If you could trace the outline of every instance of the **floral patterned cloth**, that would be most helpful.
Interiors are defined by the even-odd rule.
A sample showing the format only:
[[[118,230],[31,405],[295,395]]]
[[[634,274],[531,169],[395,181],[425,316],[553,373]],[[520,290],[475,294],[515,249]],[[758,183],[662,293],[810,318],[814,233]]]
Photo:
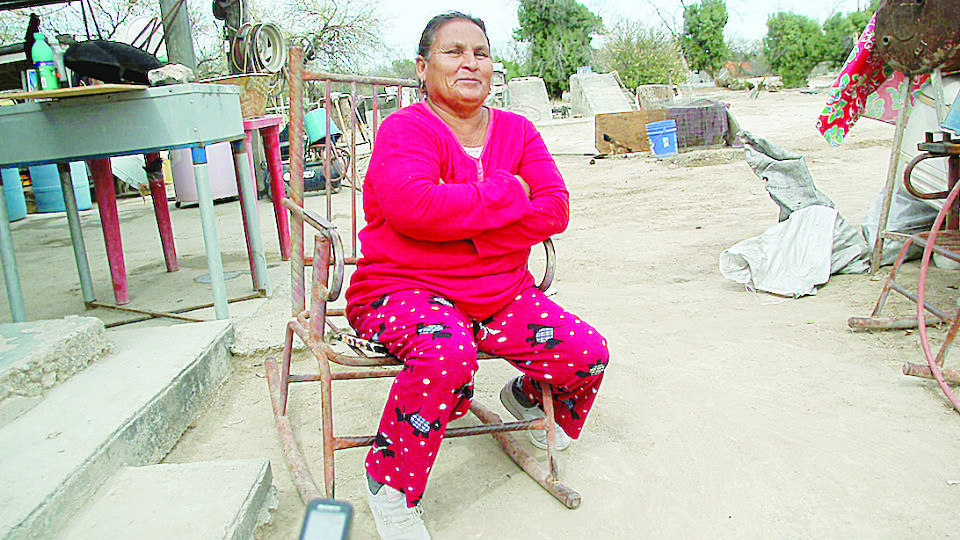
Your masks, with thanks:
[[[832,145],[837,147],[858,119],[863,116],[890,123],[895,123],[902,103],[901,88],[905,75],[885,65],[875,52],[875,33],[876,15],[867,25],[849,56],[838,78],[834,83],[833,90],[817,123],[817,128]],[[929,74],[913,79],[911,87],[911,107],[921,87],[928,80]]]

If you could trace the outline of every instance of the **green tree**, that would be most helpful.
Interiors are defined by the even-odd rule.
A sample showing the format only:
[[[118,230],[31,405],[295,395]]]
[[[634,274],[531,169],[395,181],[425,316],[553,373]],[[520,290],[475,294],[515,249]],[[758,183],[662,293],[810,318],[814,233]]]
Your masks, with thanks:
[[[506,81],[514,78],[529,76],[526,66],[519,62],[501,58],[497,58],[496,61],[502,63],[504,68]]]
[[[698,71],[705,71],[712,76],[721,69],[728,52],[724,40],[724,29],[728,21],[728,14],[724,0],[703,0],[698,4],[693,4],[684,7],[684,31],[680,39],[680,44],[691,69]]]
[[[531,43],[530,73],[543,79],[549,94],[558,98],[569,86],[569,77],[581,66],[591,65],[594,51],[591,46],[591,35],[602,31],[602,19],[574,0],[521,0],[517,11],[520,28],[515,31],[515,39]]]
[[[828,18],[823,24],[824,42],[824,60],[829,61],[833,67],[840,67],[845,63],[862,32],[875,12],[879,0],[873,0],[873,4],[865,9],[844,15],[837,13]]]
[[[772,69],[779,74],[785,88],[796,88],[807,84],[809,75],[813,69],[824,57],[824,37],[819,23],[808,17],[790,12],[779,12],[768,16],[767,23],[768,31],[764,39],[764,48]]]
[[[626,87],[634,89],[641,84],[661,84],[678,83],[684,81],[684,68],[680,53],[674,40],[662,31],[645,27],[641,21],[622,19],[607,31],[607,40],[599,51],[598,60],[603,69],[617,72]]]
[[[495,50],[495,61],[503,64],[507,81],[514,78],[531,76],[530,67],[530,51],[531,47],[529,43],[521,42],[514,39],[510,39]]]
[[[857,31],[850,17],[840,13],[836,13],[823,22],[824,46],[824,60],[828,61],[832,67],[842,67],[856,42],[858,36]]]

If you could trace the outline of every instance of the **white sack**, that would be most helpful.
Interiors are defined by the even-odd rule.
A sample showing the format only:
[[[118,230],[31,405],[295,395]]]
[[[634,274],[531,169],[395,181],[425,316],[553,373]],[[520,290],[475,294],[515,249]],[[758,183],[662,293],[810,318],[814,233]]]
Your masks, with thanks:
[[[790,214],[789,218],[771,227],[759,236],[743,240],[720,253],[719,266],[721,274],[734,281],[747,285],[753,289],[790,297],[816,294],[816,287],[827,282],[832,272],[832,258],[835,228],[839,217],[837,210],[826,206],[815,205],[805,207]],[[849,258],[841,267],[849,263]]]
[[[907,192],[901,183],[897,183],[892,196],[886,226],[886,231],[898,231],[909,235],[930,230],[938,213],[938,209],[931,206]],[[874,248],[883,204],[884,192],[880,191],[877,196],[875,202],[865,215],[861,224],[861,229],[871,253]],[[894,264],[905,242],[898,240],[886,239],[883,244],[880,266],[885,266]],[[919,258],[923,250],[914,244],[909,249],[905,261]]]

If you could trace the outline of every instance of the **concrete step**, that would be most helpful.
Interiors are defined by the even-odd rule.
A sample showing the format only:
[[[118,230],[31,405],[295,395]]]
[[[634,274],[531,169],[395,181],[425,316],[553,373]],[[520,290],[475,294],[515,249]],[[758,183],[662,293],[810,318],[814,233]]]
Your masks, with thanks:
[[[265,459],[153,465],[145,467],[124,467],[111,477],[96,495],[55,539],[60,540],[87,540],[91,539],[140,540],[149,538],[187,540],[250,540],[257,527],[269,520],[269,509],[277,507],[269,460]]]
[[[229,320],[161,327],[110,331],[111,351],[65,383],[48,390],[41,402],[0,429],[0,539],[52,538],[121,466],[156,465],[169,452],[198,413],[203,403],[226,378],[230,370],[229,346],[234,332]]]
[[[63,319],[0,324],[0,426],[5,425],[38,404],[46,393],[55,386],[64,382],[103,356],[109,348],[103,322],[97,318],[71,316]]]

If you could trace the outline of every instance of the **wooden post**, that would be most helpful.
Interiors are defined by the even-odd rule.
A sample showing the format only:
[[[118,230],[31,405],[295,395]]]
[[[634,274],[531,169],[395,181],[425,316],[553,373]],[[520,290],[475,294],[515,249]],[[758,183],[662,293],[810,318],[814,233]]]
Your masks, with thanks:
[[[889,162],[886,182],[883,194],[883,201],[877,228],[877,234],[871,259],[871,273],[875,273],[879,268],[882,261],[882,250],[884,242],[884,233],[886,229],[896,178],[905,127],[908,117],[908,110],[910,103],[910,96],[912,85],[912,76],[906,76],[901,86],[901,107],[898,114],[894,139]]]

